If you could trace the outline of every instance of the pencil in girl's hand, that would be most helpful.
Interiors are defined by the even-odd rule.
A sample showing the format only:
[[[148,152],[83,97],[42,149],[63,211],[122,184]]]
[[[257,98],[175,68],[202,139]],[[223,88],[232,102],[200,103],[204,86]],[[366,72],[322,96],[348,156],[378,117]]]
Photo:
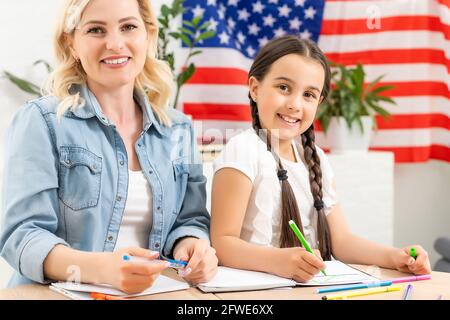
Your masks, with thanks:
[[[296,224],[292,219],[291,221],[290,219],[289,224],[291,228],[294,232],[306,250],[307,251],[314,255],[313,251],[304,237]],[[326,274],[324,270],[321,270],[322,274],[326,276]]]

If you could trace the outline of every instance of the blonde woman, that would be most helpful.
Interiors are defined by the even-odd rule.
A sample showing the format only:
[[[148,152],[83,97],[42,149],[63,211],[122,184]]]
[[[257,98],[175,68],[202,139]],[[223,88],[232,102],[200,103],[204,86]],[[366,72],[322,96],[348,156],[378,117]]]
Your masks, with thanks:
[[[209,280],[217,271],[217,258],[209,240],[209,215],[205,206],[205,179],[197,155],[196,142],[190,121],[184,115],[166,106],[172,89],[170,69],[155,57],[158,30],[154,14],[147,0],[69,0],[64,2],[55,36],[55,48],[58,65],[48,81],[48,96],[27,103],[15,116],[8,131],[3,201],[4,224],[0,240],[1,254],[16,271],[8,286],[34,281],[42,283],[58,280],[76,280],[87,283],[106,283],[129,293],[139,292],[152,285],[156,278],[168,265],[164,258],[173,258],[189,262],[180,273],[188,282],[197,283]],[[149,260],[135,259],[124,261],[123,255],[137,256]]]

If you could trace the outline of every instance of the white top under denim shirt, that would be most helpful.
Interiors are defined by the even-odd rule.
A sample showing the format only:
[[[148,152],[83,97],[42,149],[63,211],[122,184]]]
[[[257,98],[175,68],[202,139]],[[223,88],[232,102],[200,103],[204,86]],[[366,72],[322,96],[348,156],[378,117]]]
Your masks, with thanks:
[[[280,243],[281,221],[281,185],[277,175],[277,164],[272,154],[267,150],[267,146],[257,135],[253,129],[249,129],[230,139],[221,153],[214,163],[214,173],[223,168],[233,168],[240,171],[248,177],[253,185],[240,236],[244,240],[256,244],[268,246],[279,247]],[[313,206],[313,198],[310,187],[309,178],[309,172],[304,162],[303,149],[299,143],[301,149],[297,150],[296,143],[292,143],[298,162],[289,161],[281,158],[283,166],[287,171],[288,179],[296,198],[299,209],[305,237],[313,248],[317,248],[317,213]],[[332,184],[334,174],[323,150],[315,146],[321,163],[323,199],[325,214],[329,214],[337,201],[337,196]]]
[[[129,175],[128,194],[117,239],[114,251],[128,247],[135,247],[148,248],[148,236],[151,230],[152,224],[152,194],[148,183],[144,173],[141,170],[137,171],[128,170]]]
[[[48,283],[43,274],[43,261],[55,245],[62,244],[82,251],[112,252],[115,247],[128,194],[128,166],[125,146],[114,124],[107,119],[93,93],[85,86],[72,86],[72,94],[79,91],[86,104],[72,111],[67,111],[58,122],[55,112],[59,101],[54,97],[43,97],[29,102],[16,113],[6,134],[6,161],[4,171],[2,203],[3,222],[0,237],[0,254],[16,271],[8,286],[32,282]],[[175,240],[187,236],[208,239],[210,218],[206,208],[206,184],[191,122],[185,115],[171,108],[167,111],[174,124],[170,127],[161,124],[154,114],[147,98],[143,93],[135,92],[134,98],[143,111],[143,130],[134,146],[143,172],[152,192],[152,226],[148,238],[148,248],[170,257]]]

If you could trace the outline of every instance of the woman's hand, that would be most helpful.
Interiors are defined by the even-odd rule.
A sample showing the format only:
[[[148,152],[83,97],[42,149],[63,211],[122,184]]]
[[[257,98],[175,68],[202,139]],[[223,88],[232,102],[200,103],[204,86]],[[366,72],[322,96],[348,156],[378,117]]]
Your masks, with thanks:
[[[104,282],[105,282],[129,294],[139,293],[150,287],[163,270],[167,268],[169,264],[168,262],[161,260],[154,260],[158,257],[159,253],[142,248],[134,247],[125,248],[109,254],[105,258],[103,274]],[[126,261],[122,259],[125,254],[132,257],[140,257],[139,259]],[[147,259],[148,261],[143,261],[143,259]]]
[[[187,281],[193,284],[203,283],[208,281],[216,274],[217,270],[218,260],[215,249],[210,246],[207,240],[190,237],[186,237],[179,241],[175,247],[173,255],[175,260],[189,261],[185,269],[179,272],[179,275],[183,277]]]
[[[420,245],[415,245],[411,246],[408,246],[402,249],[397,249],[393,252],[392,256],[392,260],[396,269],[402,272],[408,273],[412,273],[417,275],[430,274],[431,272],[431,268],[429,259],[428,254]],[[410,249],[414,247],[417,255],[416,259],[415,259],[409,255]]]
[[[314,255],[300,247],[295,247],[293,248],[283,248],[279,249],[279,254],[277,260],[273,261],[275,274],[287,278],[291,278],[298,282],[306,282],[310,280],[323,269],[327,266],[324,263],[318,250],[313,250],[315,254]]]

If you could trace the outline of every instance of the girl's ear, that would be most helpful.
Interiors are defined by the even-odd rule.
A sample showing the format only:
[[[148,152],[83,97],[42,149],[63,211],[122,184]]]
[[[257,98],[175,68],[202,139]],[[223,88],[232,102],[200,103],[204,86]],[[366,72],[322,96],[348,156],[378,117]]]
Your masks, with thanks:
[[[259,83],[259,81],[253,76],[252,75],[249,79],[248,83],[249,85],[249,91],[253,101],[257,102],[257,94]]]
[[[324,98],[324,96],[321,96],[319,100],[318,106],[319,105],[323,102]]]

